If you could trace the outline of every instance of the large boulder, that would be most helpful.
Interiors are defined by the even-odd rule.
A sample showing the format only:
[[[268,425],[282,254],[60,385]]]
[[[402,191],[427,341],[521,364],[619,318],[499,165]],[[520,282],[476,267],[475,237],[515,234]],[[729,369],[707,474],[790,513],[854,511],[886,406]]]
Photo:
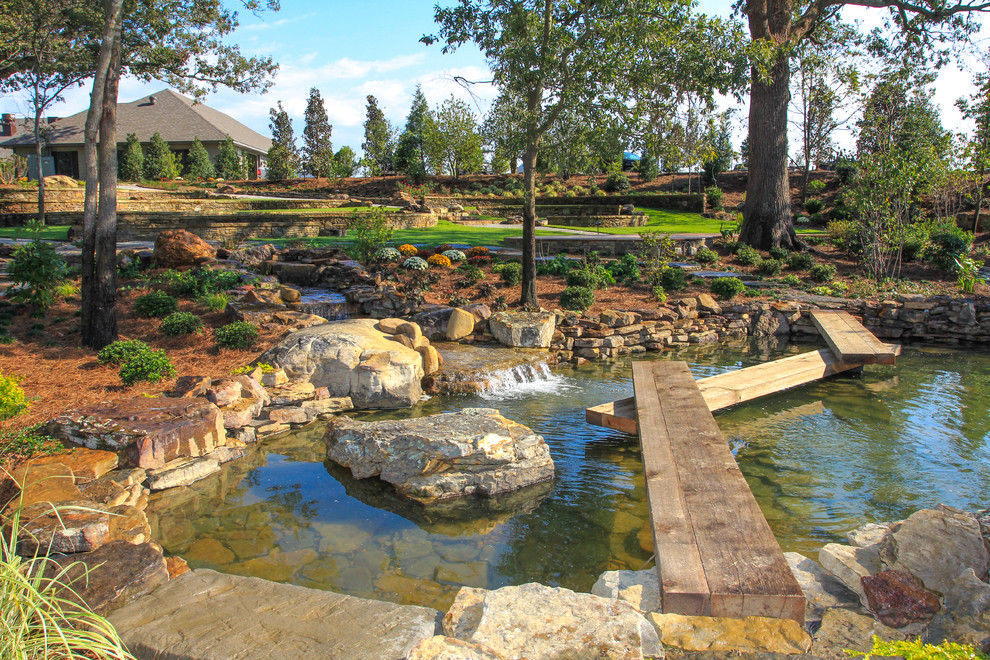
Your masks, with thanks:
[[[549,348],[555,328],[555,315],[548,312],[500,312],[492,315],[489,321],[490,331],[501,344],[514,347],[537,348]]]
[[[479,408],[406,420],[361,422],[343,416],[330,420],[325,436],[328,458],[350,469],[357,480],[376,476],[394,485],[398,494],[426,503],[471,495],[490,497],[551,480],[554,473],[554,465],[545,441],[527,427],[503,418],[497,410]]]
[[[60,439],[94,449],[125,451],[131,465],[143,468],[157,468],[176,458],[201,456],[226,443],[226,432],[221,411],[216,405],[202,398],[136,398],[83,407],[60,415],[48,425],[48,433]]]
[[[353,319],[332,322],[294,332],[277,345],[259,357],[259,361],[281,367],[290,378],[308,381],[317,387],[327,387],[330,397],[350,397],[356,408],[394,408],[411,406],[422,398],[421,380],[424,376],[421,355],[416,351],[392,340],[377,328],[375,319]]]
[[[448,636],[483,646],[506,658],[607,658],[631,660],[647,657],[664,657],[655,627],[629,603],[532,583],[519,586],[510,586],[491,591],[466,587],[461,589],[443,621],[444,633]]]
[[[92,552],[55,557],[48,571],[65,570],[62,581],[70,585],[73,590],[59,594],[71,600],[81,600],[98,613],[103,615],[149,593],[167,581],[169,577],[165,560],[159,547],[150,543],[133,544],[122,541],[113,541]]]
[[[171,268],[195,265],[216,257],[216,249],[211,246],[198,236],[182,229],[161,231],[156,238],[152,260],[160,267]]]

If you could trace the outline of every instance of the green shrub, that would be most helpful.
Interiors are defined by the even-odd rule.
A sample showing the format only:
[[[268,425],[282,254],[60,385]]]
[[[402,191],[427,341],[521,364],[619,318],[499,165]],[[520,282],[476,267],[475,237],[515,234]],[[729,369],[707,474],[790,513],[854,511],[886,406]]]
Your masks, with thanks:
[[[137,354],[151,350],[150,346],[144,342],[137,340],[118,340],[108,345],[99,351],[97,358],[99,364],[119,366],[127,361]]]
[[[823,180],[817,179],[809,182],[807,186],[807,189],[810,194],[815,195],[821,194],[826,188],[826,184]]]
[[[716,211],[720,211],[724,209],[723,204],[723,192],[716,186],[705,187],[706,205],[709,209]]]
[[[684,288],[686,278],[683,269],[668,266],[662,270],[660,278],[660,284],[665,291],[676,291]]]
[[[603,186],[604,191],[615,193],[624,191],[631,188],[630,182],[627,176],[621,172],[614,172],[608,176]]]
[[[397,249],[390,247],[384,247],[375,254],[374,259],[376,261],[389,263],[398,261],[401,257],[401,253]]]
[[[167,285],[175,295],[184,297],[197,298],[207,294],[225,292],[241,284],[241,276],[236,271],[208,269],[201,268],[184,272],[171,270],[163,272],[156,280]]]
[[[708,265],[716,263],[719,258],[718,253],[707,247],[700,247],[694,255],[694,259],[697,263]]]
[[[638,282],[641,276],[641,271],[638,260],[634,255],[626,254],[621,258],[609,264],[608,269],[616,281],[631,283]]]
[[[951,273],[958,273],[958,267],[957,258],[968,255],[974,238],[971,233],[956,226],[946,225],[931,232],[930,239],[930,244],[925,253],[926,260],[930,261],[941,270]]]
[[[509,286],[515,286],[521,284],[523,268],[521,263],[510,262],[501,265],[498,272],[503,283]]]
[[[173,312],[164,318],[159,327],[159,331],[163,334],[169,336],[196,333],[200,331],[203,325],[201,319],[197,316],[188,312]]]
[[[7,420],[19,414],[28,408],[29,403],[22,388],[18,384],[21,379],[15,376],[5,376],[0,373],[0,420]]]
[[[824,202],[819,199],[807,199],[804,204],[804,208],[809,214],[814,215],[818,214],[823,210],[824,206]]]
[[[735,255],[738,251],[744,244],[738,241],[726,240],[723,244],[726,251],[730,254]]]
[[[858,174],[858,167],[854,160],[846,158],[842,158],[837,161],[835,168],[840,184],[846,185],[856,178]]]
[[[144,318],[161,318],[169,315],[177,310],[177,299],[163,291],[153,291],[138,297],[134,303],[134,310],[137,315]]]
[[[39,310],[48,309],[56,300],[58,288],[68,276],[68,267],[63,257],[55,252],[53,244],[40,240],[35,240],[30,243],[17,247],[7,265],[7,273],[14,285],[22,285],[21,289],[14,292],[12,299],[28,302]]]
[[[420,271],[425,271],[428,267],[428,263],[423,259],[417,256],[413,256],[408,258],[403,262],[402,267],[409,270]]]
[[[988,656],[972,646],[947,641],[937,645],[926,644],[921,641],[920,637],[914,640],[884,642],[879,636],[874,636],[872,649],[868,652],[846,651],[849,656],[869,660],[874,657],[899,657],[905,660],[988,660]]]
[[[568,259],[562,254],[558,254],[552,259],[548,261],[537,263],[537,275],[549,275],[564,276],[570,271],[578,266],[576,260]]]
[[[591,307],[595,303],[594,292],[591,288],[583,286],[569,286],[561,292],[560,299],[561,305],[564,309],[578,311],[583,311]]]
[[[837,275],[837,268],[832,264],[817,264],[810,269],[809,276],[813,282],[822,284],[830,282]]]
[[[766,276],[773,277],[778,276],[782,271],[784,264],[783,260],[775,259],[765,259],[760,262],[758,269],[760,273]]]
[[[585,269],[581,269],[568,272],[565,278],[566,286],[573,287],[596,288],[597,281],[589,271]]]
[[[225,293],[211,293],[203,296],[199,299],[199,302],[213,312],[223,312],[226,308],[230,301],[230,296]]]
[[[862,241],[858,225],[855,221],[849,220],[832,220],[827,225],[827,230],[829,234],[829,239],[833,246],[837,248],[853,254],[858,254],[862,252]]]
[[[810,268],[814,265],[814,258],[809,252],[791,252],[787,259],[787,263],[788,267],[798,270],[806,270]]]
[[[787,249],[779,246],[775,246],[770,248],[769,253],[770,258],[779,260],[786,261],[791,252]]]
[[[41,423],[30,427],[15,429],[7,429],[0,431],[0,462],[11,457],[24,458],[39,455],[49,455],[61,453],[65,451],[64,445],[56,439],[43,433]]]
[[[740,264],[750,266],[757,266],[762,261],[762,257],[757,250],[750,246],[745,244],[741,244],[736,251],[736,259]]]
[[[349,235],[353,235],[355,248],[362,263],[369,263],[378,252],[384,248],[391,241],[394,231],[385,211],[378,207],[368,212],[353,212],[348,228]]]
[[[164,350],[149,349],[135,354],[122,364],[118,374],[125,385],[131,385],[137,382],[146,382],[155,383],[167,378],[175,376],[175,369]]]
[[[743,282],[737,278],[733,277],[724,277],[713,280],[710,285],[710,289],[711,293],[724,300],[728,300],[736,295],[744,292],[746,288]]]
[[[801,285],[801,279],[795,275],[791,274],[784,277],[779,280],[785,285],[793,287]]]
[[[258,338],[259,332],[258,327],[251,323],[244,321],[237,321],[215,329],[214,334],[215,342],[219,348],[242,349],[247,349],[254,345]]]
[[[666,293],[664,289],[661,285],[657,285],[653,287],[652,292],[653,299],[660,303],[666,302],[667,298]]]

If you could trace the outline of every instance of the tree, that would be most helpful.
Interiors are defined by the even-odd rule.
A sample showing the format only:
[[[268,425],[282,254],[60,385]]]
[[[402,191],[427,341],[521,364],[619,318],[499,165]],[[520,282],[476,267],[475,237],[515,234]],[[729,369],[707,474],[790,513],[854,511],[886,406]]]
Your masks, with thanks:
[[[285,180],[295,177],[298,169],[299,158],[295,143],[294,133],[291,119],[279,100],[276,108],[270,108],[270,129],[272,133],[272,144],[268,152],[268,164],[267,179],[272,180]]]
[[[394,130],[382,111],[379,107],[377,99],[372,95],[367,95],[366,120],[364,124],[365,140],[361,145],[364,152],[364,162],[371,176],[379,176],[393,170],[395,146]]]
[[[493,160],[508,160],[510,173],[515,174],[518,169],[519,159],[525,150],[526,142],[523,120],[524,109],[522,99],[508,94],[502,91],[491,106],[481,129],[485,147],[493,153]]]
[[[335,154],[332,166],[333,176],[337,178],[346,178],[353,177],[359,165],[354,152],[349,146],[344,146]]]
[[[797,3],[792,0],[744,0],[739,6],[747,19],[751,38],[750,49],[752,56],[749,125],[749,172],[743,222],[740,238],[742,242],[764,249],[774,246],[798,247],[799,243],[794,232],[790,208],[787,129],[790,94],[790,59],[796,47],[805,40],[817,40],[845,4],[888,9],[890,22],[904,31],[910,41],[930,46],[939,38],[953,40],[965,38],[979,28],[972,13],[990,9],[990,3],[964,0],[928,0],[920,4],[905,0],[812,0],[806,3]]]
[[[519,101],[522,132],[525,136],[524,173],[522,303],[536,307],[535,192],[536,163],[543,138],[566,108],[606,106],[619,113],[645,71],[661,69],[683,76],[690,67],[669,66],[670,44],[693,54],[689,27],[694,27],[687,0],[603,0],[581,3],[559,0],[524,2],[517,0],[461,0],[450,8],[438,7],[434,11],[439,33],[421,39],[427,44],[443,41],[447,53],[470,41],[482,50],[499,91]],[[719,86],[712,74],[706,81],[711,89]]]
[[[171,151],[167,142],[161,137],[160,133],[155,132],[150,141],[148,150],[144,160],[144,178],[151,180],[170,180],[176,178],[179,173],[179,167],[175,154]]]
[[[333,127],[329,122],[323,99],[318,89],[314,87],[311,89],[304,116],[305,124],[303,132],[303,140],[304,144],[302,152],[304,170],[315,177],[330,177],[334,153],[332,147],[331,136]]]
[[[975,176],[974,204],[975,205],[973,231],[975,235],[979,229],[987,174],[990,169],[990,71],[977,74],[975,81],[979,90],[967,99],[960,98],[956,103],[965,118],[974,122],[974,131],[969,139],[967,147],[970,165]]]
[[[126,181],[141,181],[143,177],[144,167],[144,153],[140,142],[133,132],[127,135],[125,147],[121,153],[119,165],[119,179]]]
[[[709,118],[703,138],[703,147],[702,168],[704,172],[706,185],[718,185],[718,178],[721,173],[729,169],[736,154],[732,148],[731,139],[731,111],[726,111]]]
[[[207,151],[198,137],[195,136],[188,155],[188,160],[186,164],[185,173],[186,177],[193,180],[202,179],[211,179],[215,177],[215,169],[213,164]]]
[[[476,117],[465,102],[451,96],[434,112],[433,129],[426,132],[427,151],[436,159],[439,166],[436,170],[439,174],[442,170],[457,179],[462,174],[479,173],[483,164],[482,139],[478,132]]]
[[[395,152],[395,167],[396,171],[409,175],[418,183],[424,180],[429,171],[429,161],[426,144],[427,135],[434,131],[433,118],[420,85],[417,85],[404,131],[400,137]]]
[[[224,141],[219,148],[215,165],[216,171],[216,175],[220,178],[226,180],[235,180],[245,178],[244,168],[231,136],[227,134]]]

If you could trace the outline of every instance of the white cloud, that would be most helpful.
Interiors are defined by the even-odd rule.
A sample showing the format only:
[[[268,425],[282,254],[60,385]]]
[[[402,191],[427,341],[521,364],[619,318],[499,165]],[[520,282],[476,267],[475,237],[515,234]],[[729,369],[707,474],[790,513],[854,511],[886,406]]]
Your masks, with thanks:
[[[316,16],[315,12],[304,14],[292,17],[287,17],[272,21],[266,21],[262,20],[261,22],[238,26],[238,31],[262,31],[284,26],[293,23],[298,22]]]

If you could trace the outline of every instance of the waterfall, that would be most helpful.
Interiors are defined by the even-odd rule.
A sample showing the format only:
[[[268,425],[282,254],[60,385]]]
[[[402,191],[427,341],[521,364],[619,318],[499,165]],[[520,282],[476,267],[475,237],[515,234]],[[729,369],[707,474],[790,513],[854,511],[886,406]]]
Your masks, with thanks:
[[[346,298],[341,294],[320,289],[307,289],[301,289],[302,295],[297,309],[302,312],[322,317],[330,321],[350,319]]]
[[[487,399],[505,399],[559,391],[564,384],[564,379],[560,376],[553,374],[547,362],[537,362],[525,364],[481,374],[478,380],[484,383],[480,396]]]

